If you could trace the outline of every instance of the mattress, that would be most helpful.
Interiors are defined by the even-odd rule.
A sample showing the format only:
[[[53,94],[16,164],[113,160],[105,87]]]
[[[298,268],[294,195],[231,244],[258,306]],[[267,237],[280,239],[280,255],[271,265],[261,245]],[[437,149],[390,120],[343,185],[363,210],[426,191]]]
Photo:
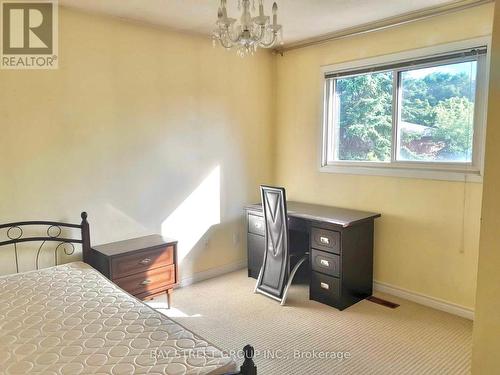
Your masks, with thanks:
[[[81,262],[77,262],[41,270],[0,277],[0,374],[114,374],[167,374],[171,375],[190,374],[222,374],[235,371],[235,363],[227,354],[197,335],[136,299],[120,289],[91,267]]]

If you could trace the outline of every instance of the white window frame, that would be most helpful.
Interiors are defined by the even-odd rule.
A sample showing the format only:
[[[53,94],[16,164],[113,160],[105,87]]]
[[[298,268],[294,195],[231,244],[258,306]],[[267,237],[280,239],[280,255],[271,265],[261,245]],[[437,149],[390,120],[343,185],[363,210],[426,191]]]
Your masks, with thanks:
[[[321,107],[322,119],[321,123],[320,172],[387,176],[473,182],[482,182],[484,166],[484,155],[490,63],[491,37],[485,37],[444,44],[431,47],[338,64],[321,67]],[[333,110],[329,90],[330,85],[326,76],[333,73],[349,72],[361,69],[414,60],[435,56],[443,55],[470,48],[484,47],[488,47],[486,57],[478,61],[474,121],[473,154],[471,163],[457,163],[414,161],[397,161],[398,143],[398,128],[396,118],[393,119],[392,153],[390,162],[350,161],[344,161],[334,160],[331,154],[335,149],[334,136],[330,136],[334,130],[332,118]],[[394,82],[398,83],[397,73]],[[394,98],[396,102],[399,98]],[[397,108],[392,112],[397,112]]]

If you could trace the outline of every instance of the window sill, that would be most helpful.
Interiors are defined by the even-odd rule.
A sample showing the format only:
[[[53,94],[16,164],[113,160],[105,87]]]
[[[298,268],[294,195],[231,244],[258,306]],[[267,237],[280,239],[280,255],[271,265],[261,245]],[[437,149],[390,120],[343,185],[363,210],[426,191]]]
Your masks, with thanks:
[[[427,169],[417,168],[408,168],[384,166],[358,166],[350,164],[346,165],[339,164],[337,165],[328,165],[320,167],[320,172],[325,173],[332,173],[358,175],[379,176],[406,178],[424,179],[450,181],[458,181],[476,183],[483,183],[483,177],[479,171],[471,170],[454,170],[450,169],[446,170]]]

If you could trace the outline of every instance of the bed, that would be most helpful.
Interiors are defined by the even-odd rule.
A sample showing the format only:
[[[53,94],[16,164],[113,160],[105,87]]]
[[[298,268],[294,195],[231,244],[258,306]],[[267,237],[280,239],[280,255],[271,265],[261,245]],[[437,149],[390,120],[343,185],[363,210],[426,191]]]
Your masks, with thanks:
[[[0,373],[5,374],[173,374],[230,374],[253,375],[257,373],[253,360],[254,350],[248,345],[241,352],[245,360],[238,373],[234,357],[122,290],[84,262],[75,262],[59,265],[60,256],[72,254],[77,246],[81,246],[84,261],[90,256],[90,233],[86,214],[82,212],[82,223],[78,225],[43,221],[20,222],[0,225],[0,231],[6,234],[7,240],[0,243],[0,250],[10,247],[15,259],[16,273],[0,277]],[[19,272],[19,245],[26,242],[38,242],[34,256],[34,271]],[[49,247],[55,266],[39,269],[40,258]],[[46,227],[44,235],[25,236],[24,227]],[[81,231],[81,239],[70,238],[67,233]]]

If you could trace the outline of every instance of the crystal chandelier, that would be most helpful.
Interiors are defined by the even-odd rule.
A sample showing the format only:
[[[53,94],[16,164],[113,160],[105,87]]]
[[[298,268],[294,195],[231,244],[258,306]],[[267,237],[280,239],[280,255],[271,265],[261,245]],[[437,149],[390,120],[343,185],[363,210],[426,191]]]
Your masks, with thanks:
[[[251,8],[255,11],[255,0],[238,0],[238,9],[242,11],[241,19],[239,24],[236,23],[237,19],[227,17],[227,0],[222,0],[218,11],[218,19],[216,23],[216,27],[212,35],[215,46],[217,42],[226,49],[236,49],[239,56],[243,56],[255,53],[258,47],[265,48],[271,48],[282,42],[282,26],[277,23],[278,6],[275,1],[272,8],[273,18],[271,24],[270,17],[264,14],[264,7],[263,0],[258,0],[259,4],[259,14],[253,18]]]

